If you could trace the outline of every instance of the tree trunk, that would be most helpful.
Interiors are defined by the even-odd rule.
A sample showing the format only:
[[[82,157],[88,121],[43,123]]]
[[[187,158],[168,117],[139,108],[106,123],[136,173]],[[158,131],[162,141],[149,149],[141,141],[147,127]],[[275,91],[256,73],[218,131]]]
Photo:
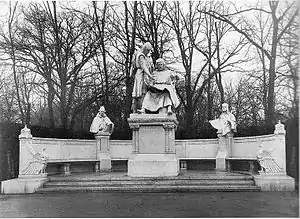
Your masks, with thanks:
[[[68,111],[66,103],[66,86],[64,85],[62,85],[61,90],[60,109],[61,125],[62,128],[67,128],[68,124],[67,125],[68,121]]]
[[[17,97],[18,104],[19,110],[21,114],[21,120],[23,125],[25,122],[25,117],[23,108],[21,103],[21,99],[20,95],[18,78],[17,77],[16,64],[15,49],[15,45],[13,39],[12,33],[12,29],[13,17],[14,17],[17,4],[17,2],[15,5],[13,9],[12,10],[11,3],[10,4],[10,9],[8,25],[10,49],[10,56],[12,60],[12,67],[14,80]]]
[[[130,71],[132,64],[132,58],[134,54],[135,48],[135,38],[136,32],[137,12],[137,3],[135,0],[134,4],[133,15],[133,24],[131,36],[131,40],[130,40],[128,24],[129,20],[127,4],[127,2],[124,2],[125,6],[125,28],[127,32],[127,59],[125,64],[126,80],[126,91],[125,104],[124,123],[122,124],[129,124],[127,123],[127,119],[129,116],[131,111],[132,99],[132,95],[133,85],[132,76],[130,75]]]
[[[209,61],[208,68],[208,78],[212,77],[211,76],[212,62],[211,63],[212,57],[212,49],[211,38],[212,34],[211,22],[212,18],[210,16],[209,19],[209,25],[210,23],[208,30],[209,28],[208,39],[208,57]],[[211,120],[212,118],[213,99],[213,98],[211,94],[211,80],[209,80],[207,84],[207,99],[208,103],[207,106],[208,116],[208,120]]]
[[[269,68],[269,80],[267,107],[267,112],[266,123],[270,125],[272,125],[275,121],[275,97],[274,92],[276,73],[276,53],[278,41],[277,36],[278,38],[278,20],[276,17],[276,9],[278,5],[278,2],[271,2],[270,5],[272,11],[273,29],[271,55],[270,63]]]
[[[222,84],[221,69],[220,71],[221,65],[220,53],[220,49],[219,45],[220,41],[218,34],[217,24],[215,22],[216,36],[216,43],[217,59],[218,66],[217,68],[216,81],[220,94],[221,103],[224,103],[225,99],[224,94],[224,89]]]
[[[187,103],[185,112],[186,116],[186,130],[188,134],[187,138],[188,137],[192,137],[193,123],[193,116],[194,114],[193,109],[193,105],[191,91],[191,69],[189,68],[187,68],[186,73],[186,87]]]
[[[48,89],[49,91],[48,90],[47,101],[48,105],[49,121],[49,126],[52,128],[56,127],[55,126],[54,116],[53,109],[54,92],[54,89],[52,84],[50,80],[47,80]]]
[[[101,26],[100,26],[98,13],[97,12],[97,2],[95,1],[93,1],[93,5],[95,17],[99,35],[98,37],[100,38],[100,44],[102,53],[103,69],[105,76],[105,88],[104,101],[103,105],[104,105],[108,104],[109,94],[109,85],[108,74],[106,58],[106,53],[104,37],[105,29],[105,20],[107,5],[107,1],[104,2],[104,6],[102,16],[101,22]]]

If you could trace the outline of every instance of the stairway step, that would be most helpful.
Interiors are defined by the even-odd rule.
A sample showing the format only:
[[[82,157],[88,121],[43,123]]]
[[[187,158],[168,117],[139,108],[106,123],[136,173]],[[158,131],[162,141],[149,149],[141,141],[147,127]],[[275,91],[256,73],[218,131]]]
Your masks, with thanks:
[[[99,178],[99,176],[89,177],[84,177],[78,178],[57,176],[55,177],[49,177],[49,178],[51,182],[58,181],[74,181],[72,182],[81,181],[145,181],[149,181],[170,180],[214,180],[218,181],[223,180],[252,180],[253,178],[252,176],[248,175],[236,175],[238,176],[232,175],[225,176],[209,175],[203,175],[205,176],[197,177],[126,177],[128,176],[122,177],[109,177],[105,178],[103,177]]]
[[[141,185],[179,185],[177,186],[184,185],[254,185],[254,181],[252,180],[240,180],[236,181],[232,180],[212,181],[208,180],[189,180],[191,181],[185,180],[186,181],[181,180],[177,180],[169,181],[165,180],[162,180],[158,181],[70,181],[68,182],[64,181],[48,182],[44,184],[45,187],[66,186],[80,186],[87,187],[98,186],[96,187],[105,186],[120,186]]]
[[[222,191],[226,192],[233,191],[260,191],[259,187],[253,186],[211,186],[188,185],[178,186],[180,185],[173,186],[167,185],[169,186],[142,185],[144,186],[134,185],[132,186],[125,186],[127,187],[119,186],[114,186],[92,187],[58,187],[40,188],[36,190],[36,193],[47,193],[70,192],[90,191],[115,192],[192,192],[213,191]]]

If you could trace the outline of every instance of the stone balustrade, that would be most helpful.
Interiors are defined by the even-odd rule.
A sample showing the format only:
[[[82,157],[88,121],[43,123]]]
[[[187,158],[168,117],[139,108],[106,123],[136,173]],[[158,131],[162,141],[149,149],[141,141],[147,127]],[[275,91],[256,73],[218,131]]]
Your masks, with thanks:
[[[45,152],[48,157],[48,162],[63,162],[70,161],[75,162],[76,160],[81,161],[97,161],[97,147],[96,140],[68,139],[42,138],[34,137],[30,135],[25,138],[20,138],[20,175],[32,160],[31,156],[26,149],[26,145],[30,144],[33,149],[37,152]],[[281,168],[286,169],[285,154],[285,133],[278,133],[276,134],[247,137],[233,137],[230,153],[227,155],[227,159],[255,160],[259,145],[266,149],[275,148],[272,154],[277,161]],[[219,139],[191,139],[189,140],[175,140],[175,150],[177,158],[181,160],[195,159],[215,159],[217,155],[219,146]],[[111,160],[127,160],[130,158],[132,151],[132,140],[109,140],[109,152]]]
[[[71,174],[70,165],[87,162],[95,164],[94,171],[110,171],[112,160],[129,160],[134,151],[132,147],[132,140],[110,140],[108,136],[95,136],[95,140],[63,139],[33,137],[29,129],[26,126],[21,132],[19,137],[20,141],[19,174],[18,178],[4,181],[2,182],[1,193],[31,193],[48,180],[43,165],[37,165],[33,171],[26,171],[31,165],[35,163],[37,157],[46,157],[41,164],[45,161],[49,164],[61,164],[64,174]],[[181,170],[187,169],[187,160],[216,160],[216,169],[227,170],[229,160],[248,160],[257,161],[258,150],[270,151],[270,158],[280,169],[280,173],[273,174],[269,172],[265,174],[261,171],[254,175],[256,185],[260,186],[262,190],[269,191],[273,191],[294,190],[294,179],[286,175],[286,165],[285,134],[284,125],[279,122],[275,127],[274,134],[261,136],[243,137],[234,137],[230,140],[218,139],[203,139],[175,140],[175,154],[180,163]],[[227,167],[225,168],[227,162]]]

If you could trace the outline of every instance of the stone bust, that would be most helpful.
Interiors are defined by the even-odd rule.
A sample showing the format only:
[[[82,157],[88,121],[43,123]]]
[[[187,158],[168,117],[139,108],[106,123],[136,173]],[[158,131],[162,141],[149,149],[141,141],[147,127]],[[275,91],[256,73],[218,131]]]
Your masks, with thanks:
[[[227,103],[223,103],[222,106],[222,112],[218,119],[212,120],[209,121],[212,126],[220,132],[221,132],[224,137],[227,133],[237,132],[236,131],[236,120],[234,115],[229,111],[229,107]]]
[[[102,134],[100,133],[110,134],[112,133],[114,129],[114,125],[108,117],[107,117],[105,108],[103,107],[105,106],[101,106],[97,114],[93,120],[93,121],[90,128],[90,132],[94,133],[95,134]]]

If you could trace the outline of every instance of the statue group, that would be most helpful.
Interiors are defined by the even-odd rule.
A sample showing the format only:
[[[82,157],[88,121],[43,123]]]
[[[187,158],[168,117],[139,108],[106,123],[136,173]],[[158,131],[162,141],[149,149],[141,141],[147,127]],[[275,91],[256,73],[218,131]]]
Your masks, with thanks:
[[[173,113],[172,108],[177,108],[180,103],[176,92],[174,84],[174,80],[175,74],[169,70],[166,69],[166,65],[164,60],[160,58],[156,60],[156,65],[154,66],[150,55],[153,48],[151,44],[148,42],[142,46],[140,50],[136,52],[132,61],[132,67],[131,72],[134,77],[134,85],[132,95],[133,100],[132,107],[133,113],[140,113],[142,114],[148,112],[153,113],[166,114],[170,115]]]
[[[131,70],[131,76],[134,77],[134,82],[132,96],[132,110],[135,115],[137,113],[142,114],[149,113],[153,114],[154,113],[172,115],[175,109],[179,106],[180,102],[176,92],[174,79],[178,76],[173,72],[167,69],[164,59],[160,58],[156,60],[155,67],[151,57],[151,53],[153,49],[151,43],[147,42],[133,55]],[[229,107],[227,103],[222,103],[222,112],[219,118],[208,122],[224,136],[228,133],[236,132],[236,121],[234,115],[229,111]],[[105,132],[112,133],[114,125],[106,115],[104,107],[102,105],[92,123],[90,130],[91,133]]]

